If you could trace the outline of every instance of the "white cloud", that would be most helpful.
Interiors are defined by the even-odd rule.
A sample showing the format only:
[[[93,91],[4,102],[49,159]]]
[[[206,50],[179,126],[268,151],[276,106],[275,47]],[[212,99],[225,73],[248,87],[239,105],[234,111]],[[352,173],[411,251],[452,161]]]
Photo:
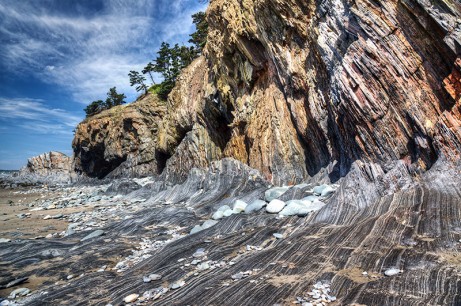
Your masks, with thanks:
[[[7,121],[11,124],[14,125],[45,134],[49,133],[56,134],[67,134],[71,133],[73,128],[82,120],[82,118],[71,114],[61,109],[52,109],[47,107],[42,100],[26,98],[20,99],[12,99],[0,98],[0,119]]]
[[[0,57],[9,71],[15,73],[33,73],[50,83],[59,85],[71,92],[75,101],[87,104],[94,99],[103,99],[109,88],[116,86],[119,92],[125,92],[130,98],[137,94],[129,85],[128,74],[130,70],[140,71],[147,63],[155,57],[155,53],[162,41],[168,41],[172,43],[187,43],[188,35],[193,29],[191,15],[200,9],[204,11],[205,5],[195,0],[188,1],[178,0],[162,0],[146,1],[104,1],[104,6],[98,14],[68,15],[58,13],[45,6],[39,7],[36,1],[13,1],[6,5],[0,3],[0,17],[3,21],[0,26],[0,36],[8,38],[0,51]]]

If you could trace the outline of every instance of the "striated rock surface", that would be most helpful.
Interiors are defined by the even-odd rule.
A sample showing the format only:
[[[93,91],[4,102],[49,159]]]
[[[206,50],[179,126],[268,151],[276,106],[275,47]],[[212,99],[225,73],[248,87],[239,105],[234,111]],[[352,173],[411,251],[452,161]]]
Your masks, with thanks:
[[[152,97],[144,98],[130,106],[117,108],[119,119],[113,119],[109,110],[79,125],[74,143],[76,169],[91,176],[103,177],[116,168],[119,174],[159,174],[166,167],[168,176],[184,181],[191,167],[207,167],[211,161],[226,157],[235,158],[262,172],[266,178],[277,184],[298,182],[328,167],[333,180],[345,175],[354,161],[359,160],[376,163],[387,171],[399,160],[405,160],[416,169],[427,170],[440,157],[450,160],[457,160],[461,148],[460,119],[460,88],[461,10],[459,2],[452,0],[434,2],[418,0],[386,1],[355,1],[327,0],[319,1],[273,0],[251,1],[213,0],[208,7],[209,36],[204,54],[184,70],[166,104],[166,108],[151,103]]]
[[[223,103],[232,105],[234,115],[232,137],[225,150],[228,156],[247,156],[248,165],[261,170],[269,178],[284,182],[315,174],[331,162],[336,161],[335,175],[345,175],[354,160],[374,161],[388,170],[396,160],[405,159],[423,169],[429,168],[440,155],[456,160],[460,149],[459,106],[459,55],[461,38],[461,7],[457,1],[430,2],[426,1],[361,1],[348,2],[337,0],[303,2],[270,0],[241,2],[224,0],[210,2],[207,16],[211,27],[207,48],[212,83]]]
[[[192,170],[183,184],[168,187],[158,180],[123,197],[87,200],[82,210],[65,217],[71,220],[80,219],[77,232],[69,236],[56,235],[47,239],[29,239],[17,237],[2,245],[0,256],[3,272],[0,276],[0,285],[21,278],[35,279],[40,285],[19,302],[29,305],[57,304],[102,305],[120,305],[128,295],[139,295],[139,302],[158,305],[291,305],[301,297],[306,300],[316,298],[312,289],[321,283],[330,288],[328,301],[336,301],[330,305],[458,305],[461,301],[460,274],[461,225],[460,172],[439,161],[423,175],[414,176],[403,162],[385,174],[377,164],[354,163],[333,196],[324,199],[325,204],[320,210],[309,212],[306,217],[278,217],[263,210],[247,213],[233,214],[216,222],[210,222],[211,215],[226,205],[230,207],[239,200],[249,203],[262,198],[270,186],[258,172],[235,160],[225,159],[211,164],[208,170]],[[297,191],[283,194],[285,201],[300,200],[319,183],[294,187]],[[105,235],[82,241],[95,225]],[[148,199],[133,206],[134,199]],[[202,227],[200,231],[188,234],[196,226]],[[146,275],[160,275],[146,282]],[[79,199],[80,191],[74,189],[73,194]]]

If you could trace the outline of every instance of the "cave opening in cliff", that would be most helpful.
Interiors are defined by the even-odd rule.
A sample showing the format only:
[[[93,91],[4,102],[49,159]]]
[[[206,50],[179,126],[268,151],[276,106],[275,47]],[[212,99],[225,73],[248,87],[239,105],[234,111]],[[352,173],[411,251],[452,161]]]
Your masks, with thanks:
[[[157,173],[160,174],[162,173],[166,166],[166,164],[168,160],[171,156],[171,154],[159,151],[158,150],[155,154],[155,156],[157,163]]]

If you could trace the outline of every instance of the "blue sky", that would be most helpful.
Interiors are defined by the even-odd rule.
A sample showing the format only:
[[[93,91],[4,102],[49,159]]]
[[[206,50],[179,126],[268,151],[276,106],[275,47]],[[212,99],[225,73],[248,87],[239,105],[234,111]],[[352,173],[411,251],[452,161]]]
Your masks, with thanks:
[[[118,91],[126,94],[130,102],[138,95],[130,85],[127,74],[131,70],[140,71],[150,61],[155,58],[155,54],[162,41],[187,44],[189,34],[194,30],[191,15],[196,12],[205,10],[206,5],[197,0],[68,0],[1,0],[0,8],[0,169],[18,169],[27,163],[27,158],[52,150],[72,155],[71,145],[74,127],[84,118],[83,108],[93,100],[104,99],[109,88],[116,85]]]

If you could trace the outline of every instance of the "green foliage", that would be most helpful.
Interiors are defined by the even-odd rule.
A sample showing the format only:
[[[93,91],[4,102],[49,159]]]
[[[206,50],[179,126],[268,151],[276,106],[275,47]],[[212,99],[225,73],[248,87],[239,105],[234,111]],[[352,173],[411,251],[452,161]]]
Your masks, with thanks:
[[[154,83],[155,85],[155,82],[152,75],[152,72],[155,72],[154,68],[154,64],[153,66],[152,62],[149,62],[146,66],[142,71],[143,75],[144,74],[148,73],[151,79],[153,85]]]
[[[94,101],[87,106],[84,110],[86,114],[86,118],[94,115],[104,110],[112,108],[112,107],[126,103],[124,100],[127,97],[122,93],[123,94],[118,94],[115,87],[111,88],[110,88],[105,101],[101,100],[98,100]]]
[[[128,75],[130,79],[130,86],[136,86],[135,88],[138,92],[142,90],[144,90],[147,95],[147,89],[148,89],[144,82],[146,81],[145,77],[138,72],[132,70]]]
[[[190,35],[191,39],[188,41],[193,44],[194,44],[197,55],[201,54],[202,51],[206,44],[207,37],[208,31],[208,24],[206,18],[206,14],[203,12],[199,12],[193,15],[192,14],[193,23],[194,23],[196,27],[196,31]]]
[[[166,100],[169,94],[174,87],[181,70],[188,65],[197,57],[201,54],[205,46],[208,30],[208,24],[206,20],[206,14],[203,12],[199,12],[191,16],[196,28],[195,32],[191,34],[189,42],[193,46],[180,46],[177,44],[171,47],[169,43],[162,42],[161,46],[154,61],[147,64],[142,71],[142,75],[136,71],[130,71],[129,75],[130,81],[130,85],[135,87],[137,91],[144,90],[146,94],[148,91],[156,94],[162,99]],[[156,86],[152,73],[158,73],[163,77],[163,81]],[[143,74],[148,74],[153,84],[149,89],[145,84],[146,79]]]
[[[148,89],[148,93],[149,91],[150,93],[158,95],[159,92],[161,88],[161,84],[154,84]]]
[[[154,62],[152,70],[162,75],[164,79],[157,91],[160,98],[165,99],[173,88],[180,73],[181,69],[182,69],[190,64],[196,56],[196,53],[194,47],[179,46],[177,43],[172,47],[167,43],[163,42],[160,49],[157,53],[157,57]]]
[[[127,103],[123,100],[127,98],[126,97],[122,92],[122,94],[118,94],[116,90],[116,87],[112,87],[114,88],[110,88],[109,92],[107,93],[107,97],[105,101],[105,107],[108,109],[114,106],[121,105]]]
[[[105,106],[103,101],[101,100],[96,100],[89,104],[84,110],[86,114],[86,117],[89,117],[98,113],[105,109]]]

